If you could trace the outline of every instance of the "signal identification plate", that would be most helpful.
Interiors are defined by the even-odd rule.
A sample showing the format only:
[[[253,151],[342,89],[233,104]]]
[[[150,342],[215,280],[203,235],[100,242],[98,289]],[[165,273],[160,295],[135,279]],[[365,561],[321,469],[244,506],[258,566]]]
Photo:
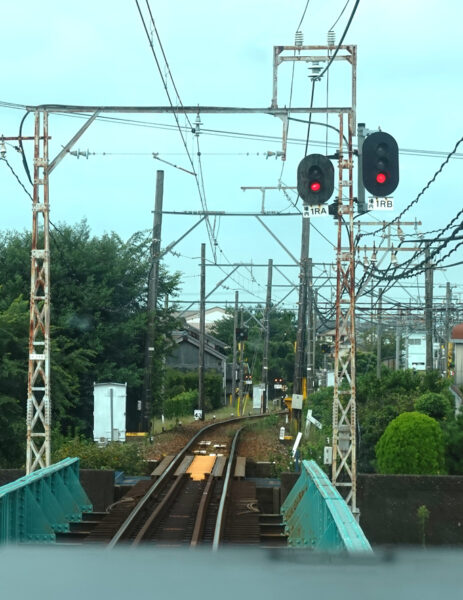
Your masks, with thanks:
[[[327,205],[323,204],[317,205],[303,205],[303,218],[309,218],[328,217],[329,215],[328,209]]]
[[[369,197],[368,200],[368,210],[394,211],[394,201],[393,197],[377,198],[379,197]]]

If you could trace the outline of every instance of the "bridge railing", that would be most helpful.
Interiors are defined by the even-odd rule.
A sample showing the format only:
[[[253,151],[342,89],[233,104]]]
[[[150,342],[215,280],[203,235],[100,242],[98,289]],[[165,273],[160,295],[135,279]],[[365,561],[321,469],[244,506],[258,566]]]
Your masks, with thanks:
[[[302,461],[301,474],[282,506],[281,511],[285,522],[289,546],[308,547],[318,551],[338,551],[350,553],[371,553],[372,549],[360,526],[355,519],[347,504],[322,470],[314,461],[307,461]]]
[[[54,542],[56,538],[56,532],[69,532],[71,522],[78,522],[82,520],[82,513],[92,511],[92,506],[79,480],[79,458],[67,458],[53,465],[33,472],[15,481],[0,487],[0,543],[41,543]]]

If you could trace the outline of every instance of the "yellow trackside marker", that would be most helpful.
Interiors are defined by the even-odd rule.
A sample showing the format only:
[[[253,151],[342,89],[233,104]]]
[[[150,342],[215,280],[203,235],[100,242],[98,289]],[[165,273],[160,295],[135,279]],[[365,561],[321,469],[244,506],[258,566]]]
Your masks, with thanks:
[[[196,456],[186,471],[194,481],[200,481],[205,479],[206,474],[210,474],[215,463],[216,456]]]

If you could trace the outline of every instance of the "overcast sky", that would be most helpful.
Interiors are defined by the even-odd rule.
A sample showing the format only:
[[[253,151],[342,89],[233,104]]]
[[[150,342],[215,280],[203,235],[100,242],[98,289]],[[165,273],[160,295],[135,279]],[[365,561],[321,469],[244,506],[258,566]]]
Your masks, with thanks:
[[[368,214],[361,222],[394,217],[419,193],[461,136],[461,79],[463,3],[456,0],[390,0],[384,3],[362,0],[344,42],[358,46],[357,119],[371,129],[381,128],[395,136],[401,149],[416,152],[400,154],[400,184],[394,195],[396,212]],[[33,106],[44,103],[94,105],[168,105],[168,100],[134,0],[62,2],[25,0],[2,5],[2,102]],[[51,220],[56,223],[75,223],[86,217],[94,234],[114,230],[125,240],[137,231],[151,228],[157,168],[165,171],[164,210],[202,210],[195,176],[153,158],[153,153],[172,164],[192,170],[173,115],[129,115],[142,126],[96,121],[73,148],[91,152],[89,159],[67,156],[50,177]],[[291,45],[307,1],[262,0],[226,2],[150,2],[158,33],[183,105],[268,107],[271,101],[273,45]],[[202,134],[197,138],[188,131],[183,135],[196,171],[200,172],[197,154],[199,141],[205,197],[210,210],[257,211],[261,208],[262,196],[259,191],[242,191],[241,186],[295,186],[297,165],[303,157],[306,124],[290,123],[287,163],[265,155],[281,151],[282,121],[269,115],[200,115]],[[292,261],[255,219],[227,217],[214,222],[218,262],[242,261],[288,263]],[[402,217],[408,221],[421,220],[424,232],[446,225],[461,207],[461,158],[452,159],[419,202]],[[213,258],[205,226],[201,225],[175,248],[181,256],[166,256],[167,267],[184,273],[182,300],[196,300],[199,295],[199,258],[201,241],[207,243],[207,259]],[[4,163],[0,165],[2,230],[31,228],[30,201]],[[301,28],[305,44],[326,44],[327,33],[346,4],[345,0],[310,0]],[[211,299],[220,304],[233,301],[235,288],[243,300],[265,301],[266,268],[238,271]],[[350,71],[344,63],[334,63],[327,76],[316,87],[314,106],[338,106],[350,103]],[[330,217],[312,222],[320,233],[312,229],[310,253],[315,262],[334,262],[335,223]],[[264,221],[297,258],[300,253],[301,217],[272,217]],[[50,156],[54,157],[83,123],[69,116],[50,116]],[[309,105],[311,84],[306,63],[295,67],[292,107]],[[162,246],[174,241],[196,221],[194,217],[164,216]],[[16,135],[25,110],[0,105],[0,135]],[[311,128],[309,152],[326,152],[317,142],[337,142],[336,135],[317,125]],[[279,68],[279,106],[290,104],[291,65]],[[281,190],[266,195],[266,209],[289,212],[292,204]],[[7,145],[7,158],[22,181],[27,182],[18,152]],[[436,285],[459,282],[461,272],[457,268],[436,274]],[[335,27],[338,42],[355,3],[351,0]],[[207,270],[209,291],[225,274],[216,267]],[[154,46],[164,77],[167,72],[159,45],[154,35]],[[33,115],[26,119],[23,135],[33,135]],[[277,302],[289,289],[275,286],[274,297]],[[425,157],[421,151],[441,151],[443,156]],[[297,269],[286,269],[286,274],[296,283]],[[293,293],[284,305],[294,307],[298,297]],[[458,262],[462,252],[456,251],[448,262]],[[229,134],[213,135],[205,130],[225,131]],[[275,285],[288,283],[276,274]],[[26,141],[28,156],[31,162],[31,143]],[[180,116],[180,126],[188,125],[185,116]],[[407,298],[407,292],[398,290],[397,297]],[[170,81],[167,90],[176,98]],[[422,277],[406,283],[422,283]],[[338,125],[334,115],[328,123]],[[139,0],[146,16],[145,1]],[[294,202],[294,192],[287,192]]]

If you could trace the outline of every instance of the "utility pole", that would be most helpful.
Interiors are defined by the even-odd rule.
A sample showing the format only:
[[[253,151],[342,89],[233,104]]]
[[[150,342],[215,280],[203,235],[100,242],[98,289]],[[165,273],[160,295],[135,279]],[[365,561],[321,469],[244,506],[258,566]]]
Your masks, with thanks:
[[[312,391],[314,387],[313,352],[313,311],[314,305],[312,283],[312,261],[309,257],[308,262],[308,285],[306,286],[307,296],[306,302],[307,302],[307,314],[306,345],[306,391],[308,397],[310,391]]]
[[[317,291],[313,287],[312,283],[313,281],[311,272],[310,277],[310,288],[312,291],[312,361],[311,365],[312,371],[312,390],[315,391],[316,385],[315,386],[316,378],[316,346],[317,316],[316,312],[317,304]]]
[[[243,405],[243,399],[244,377],[244,341],[242,338],[239,343],[239,408],[242,415]],[[243,331],[244,314],[243,309],[240,312],[240,327]],[[238,412],[238,416],[241,414]]]
[[[205,403],[204,382],[205,360],[205,250],[206,246],[204,242],[201,245],[201,265],[200,288],[200,322],[199,345],[199,388],[198,392],[199,398],[199,408],[201,411],[201,420],[204,421],[205,417]]]
[[[358,123],[357,128],[358,161],[358,167],[357,171],[358,175],[357,180],[357,200],[358,212],[361,214],[367,212],[367,206],[365,200],[365,188],[363,182],[363,176],[362,153],[363,144],[365,139],[365,123]]]
[[[155,348],[155,320],[157,303],[159,276],[159,270],[162,222],[162,214],[164,179],[164,171],[156,171],[156,181],[155,204],[152,238],[150,253],[151,261],[148,286],[148,299],[147,303],[148,317],[147,336],[146,341],[143,392],[141,407],[140,424],[141,430],[147,431],[150,425],[152,398],[152,379],[153,359]]]
[[[396,371],[401,368],[400,361],[400,357],[401,335],[401,311],[399,311],[399,315],[396,322],[395,343],[395,369]]]
[[[452,297],[451,287],[450,282],[446,282],[446,297],[445,320],[444,340],[445,348],[445,369],[446,377],[450,376],[448,371],[449,371],[448,367],[449,361],[448,357],[449,353],[450,326],[450,312]]]
[[[302,394],[302,368],[304,353],[305,326],[307,298],[308,268],[308,258],[310,230],[310,222],[309,218],[302,218],[302,225],[301,248],[299,294],[298,311],[298,318],[296,342],[295,364],[293,382],[293,394]]]
[[[269,258],[268,263],[267,292],[264,324],[264,329],[265,333],[263,358],[262,373],[262,380],[264,384],[264,399],[262,409],[263,413],[267,412],[269,397],[269,351],[270,329],[270,318],[272,291],[273,260]]]
[[[425,315],[426,337],[426,371],[433,370],[433,316],[432,312],[433,308],[433,267],[430,258],[430,245],[429,241],[426,245],[425,252],[426,265],[425,270]]]
[[[238,327],[238,314],[239,292],[235,291],[234,321],[233,340],[233,350],[232,373],[232,378],[231,376],[232,384],[232,406],[234,407],[236,403],[236,379],[237,363],[236,359],[237,353],[237,336],[236,332]]]
[[[383,289],[379,287],[378,294],[377,322],[377,356],[376,375],[379,380],[381,377],[382,355],[382,297]]]

